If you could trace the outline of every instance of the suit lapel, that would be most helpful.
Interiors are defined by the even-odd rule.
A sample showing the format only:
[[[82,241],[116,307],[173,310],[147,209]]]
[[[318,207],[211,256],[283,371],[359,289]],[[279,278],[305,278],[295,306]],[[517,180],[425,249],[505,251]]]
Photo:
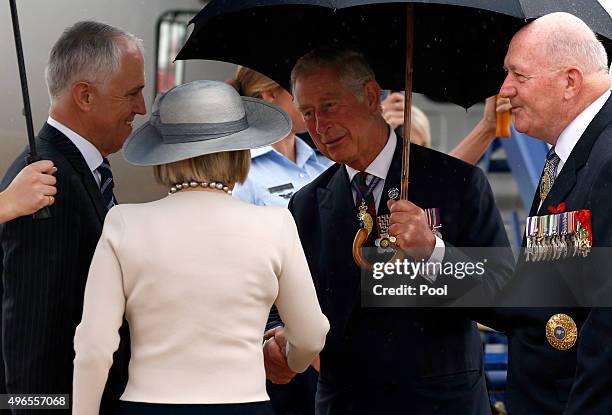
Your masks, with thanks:
[[[602,108],[594,118],[578,141],[567,160],[549,193],[538,211],[539,216],[547,213],[547,206],[555,206],[564,201],[576,183],[577,172],[586,164],[594,144],[601,133],[612,120],[612,96],[606,102]],[[534,204],[537,203],[534,199]]]
[[[377,213],[380,215],[390,213],[387,204],[389,198],[388,194],[390,189],[395,188],[400,189],[402,165],[402,153],[403,147],[401,138],[397,136],[397,141],[392,160],[384,184],[383,191]]]
[[[62,133],[48,124],[45,123],[38,135],[40,139],[52,143],[59,152],[62,153],[75,170],[81,177],[81,181],[87,192],[95,208],[98,218],[102,224],[108,211],[104,203],[102,195],[90,169],[83,156],[74,144]]]
[[[323,240],[333,241],[334,246],[324,247],[324,252],[333,252],[335,258],[346,255],[337,255],[339,249],[343,251],[345,246],[351,247],[355,234],[359,228],[357,217],[357,210],[353,202],[353,197],[348,179],[348,175],[344,167],[341,166],[328,183],[327,187],[317,189],[317,197],[321,227],[321,233],[331,235],[332,237],[323,238]],[[349,254],[352,258],[352,253],[349,249]]]
[[[317,200],[320,219],[320,243],[318,259],[318,266],[324,279],[323,286],[334,293],[334,304],[330,305],[339,313],[338,318],[346,322],[355,304],[354,300],[359,291],[360,281],[360,270],[354,262],[352,254],[353,241],[359,225],[356,217],[357,213],[348,179],[348,175],[344,166],[340,166],[338,170],[330,180],[326,187],[317,188]]]

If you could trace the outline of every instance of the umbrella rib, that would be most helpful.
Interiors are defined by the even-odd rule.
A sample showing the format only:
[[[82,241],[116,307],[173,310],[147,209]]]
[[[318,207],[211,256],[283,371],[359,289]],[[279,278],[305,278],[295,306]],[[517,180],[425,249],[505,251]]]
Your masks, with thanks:
[[[521,12],[523,16],[527,17],[524,7],[522,3],[522,0],[518,0],[519,5]]]

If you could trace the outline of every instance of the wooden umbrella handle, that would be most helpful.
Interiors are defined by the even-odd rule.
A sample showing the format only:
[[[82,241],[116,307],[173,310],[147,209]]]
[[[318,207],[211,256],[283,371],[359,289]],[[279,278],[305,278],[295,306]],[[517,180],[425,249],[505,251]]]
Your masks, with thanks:
[[[367,240],[368,236],[367,229],[361,228],[356,234],[354,239],[352,252],[355,263],[362,269],[373,271],[373,264],[366,260],[362,255],[361,251],[363,246]],[[404,251],[398,247],[395,247],[395,251],[394,255],[388,262],[394,263],[398,260],[402,260],[405,258]]]
[[[354,239],[352,251],[354,260],[357,265],[362,269],[366,269],[372,271],[374,266],[363,257],[361,251],[363,246],[367,240],[368,236],[368,232],[366,228],[360,228],[356,234]]]

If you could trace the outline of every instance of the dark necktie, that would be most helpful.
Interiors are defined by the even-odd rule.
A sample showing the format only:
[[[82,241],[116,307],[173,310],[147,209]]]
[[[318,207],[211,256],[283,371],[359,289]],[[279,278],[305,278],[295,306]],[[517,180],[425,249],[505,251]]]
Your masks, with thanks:
[[[553,146],[549,151],[547,155],[542,176],[539,188],[541,203],[545,200],[552,187],[555,180],[558,166],[560,162],[560,159],[554,150]]]
[[[113,189],[114,185],[112,171],[109,162],[107,158],[103,158],[103,163],[96,169],[100,175],[100,190],[103,197],[104,203],[108,210],[115,205],[113,193]]]
[[[359,211],[365,210],[369,216],[369,220],[365,221],[365,226],[371,226],[370,230],[373,231],[369,235],[375,234],[376,222],[376,209],[373,191],[374,189],[381,179],[375,176],[368,174],[365,172],[360,172],[354,176],[352,183],[357,195],[356,201],[356,205]],[[367,179],[371,176],[372,177],[369,183],[367,183]],[[372,222],[369,222],[370,218]]]

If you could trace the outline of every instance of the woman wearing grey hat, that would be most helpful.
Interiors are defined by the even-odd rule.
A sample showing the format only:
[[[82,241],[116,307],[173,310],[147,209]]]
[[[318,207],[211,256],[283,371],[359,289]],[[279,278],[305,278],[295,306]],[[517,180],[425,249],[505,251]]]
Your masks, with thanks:
[[[81,415],[97,414],[113,353],[119,342],[118,330],[124,315],[129,322],[132,348],[128,383],[120,404],[120,414],[174,413],[225,414],[272,414],[266,392],[262,348],[262,337],[271,304],[276,303],[285,324],[287,362],[293,371],[303,372],[322,348],[329,325],[320,308],[294,222],[285,208],[252,206],[229,196],[234,183],[245,180],[250,160],[249,149],[271,144],[285,137],[291,129],[289,118],[282,110],[258,99],[241,97],[227,84],[210,81],[197,81],[173,88],[157,100],[150,120],[132,135],[124,145],[124,157],[134,165],[154,165],[156,179],[169,187],[169,196],[154,202],[135,205],[118,205],[109,212],[91,267],[86,287],[82,320],[75,334],[73,413]]]

